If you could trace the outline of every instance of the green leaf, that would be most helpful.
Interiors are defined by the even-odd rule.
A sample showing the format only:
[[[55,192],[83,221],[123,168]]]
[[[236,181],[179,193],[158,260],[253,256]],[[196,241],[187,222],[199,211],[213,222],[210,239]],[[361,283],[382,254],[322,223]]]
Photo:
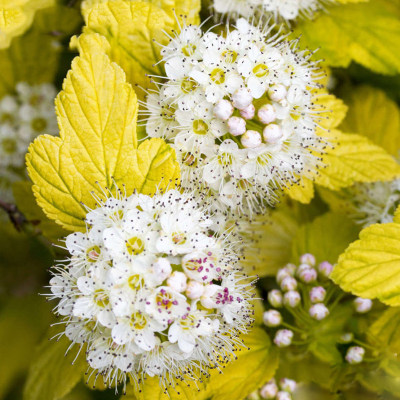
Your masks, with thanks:
[[[34,349],[37,343],[43,334],[47,329],[50,322],[50,309],[44,299],[35,294],[31,296],[27,296],[20,298],[10,298],[0,313],[0,398],[4,398],[5,395],[18,376],[26,371],[33,356]]]
[[[342,214],[329,212],[316,218],[310,223],[305,224],[299,228],[296,235],[293,240],[292,253],[292,261],[297,263],[301,254],[312,253],[319,262],[328,261],[335,264],[339,256],[346,248],[349,244],[357,238],[359,228],[348,218]]]
[[[385,74],[395,74],[400,72],[400,54],[397,50],[400,37],[400,3],[396,0],[371,0],[367,2],[358,4],[336,5],[329,7],[328,12],[322,13],[313,20],[305,19],[300,22],[294,33],[295,37],[302,36],[301,44],[311,49],[320,48],[316,56],[325,60],[330,66],[341,67],[347,67],[352,60],[377,72]]]
[[[174,151],[160,139],[153,139],[144,142],[137,148],[136,128],[137,108],[136,96],[131,86],[126,82],[124,73],[121,68],[110,60],[107,54],[110,44],[99,34],[82,35],[77,41],[81,55],[73,60],[72,68],[64,82],[63,89],[55,100],[61,137],[41,136],[30,146],[27,158],[28,171],[34,184],[33,189],[36,199],[48,217],[70,230],[85,230],[84,219],[87,207],[93,208],[97,205],[92,193],[104,199],[103,188],[124,187],[129,196],[135,189],[146,194],[154,193],[158,187],[162,190],[179,178],[179,168]]]
[[[340,257],[337,265],[334,269],[331,278],[344,290],[365,298],[376,298],[389,305],[396,306],[400,305],[400,224],[396,223],[389,223],[385,224],[376,224],[368,227],[360,232],[360,239],[351,244]]]
[[[347,90],[345,95],[346,103],[349,107],[349,111],[340,128],[345,131],[358,133],[367,137],[373,142],[383,148],[389,153],[397,158],[400,148],[400,110],[396,103],[387,96],[382,90],[367,86],[361,86],[355,88],[351,87]]]
[[[62,337],[59,341],[45,339],[41,344],[36,351],[34,362],[31,364],[24,390],[23,400],[57,400],[68,394],[82,378],[84,373],[88,367],[84,355],[84,351],[82,351],[75,361],[78,349],[74,348],[67,353],[66,352],[71,343],[66,337]]]

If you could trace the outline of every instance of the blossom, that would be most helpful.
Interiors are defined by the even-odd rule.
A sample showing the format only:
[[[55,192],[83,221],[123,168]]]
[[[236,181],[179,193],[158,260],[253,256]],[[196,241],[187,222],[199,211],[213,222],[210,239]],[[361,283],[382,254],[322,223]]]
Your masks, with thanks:
[[[128,197],[120,193],[101,202],[86,214],[87,231],[69,234],[66,239],[66,249],[70,255],[66,262],[54,268],[50,286],[50,298],[59,300],[55,312],[65,318],[65,335],[74,343],[87,346],[87,360],[90,367],[103,376],[106,383],[110,385],[114,382],[125,384],[128,377],[136,383],[146,375],[159,377],[162,385],[166,386],[179,376],[187,375],[195,379],[199,370],[204,372],[230,359],[239,343],[237,339],[238,334],[247,332],[252,323],[251,287],[247,278],[241,273],[233,238],[228,234],[217,234],[212,231],[213,217],[190,193],[170,190],[164,194],[158,193],[152,197],[135,193]]]
[[[270,30],[254,26],[243,19],[239,19],[234,30],[228,30],[225,37],[211,32],[201,33],[200,28],[184,27],[162,51],[166,74],[166,82],[158,84],[158,90],[149,93],[143,117],[149,137],[164,137],[176,151],[181,166],[183,187],[212,195],[222,211],[250,215],[263,209],[265,205],[274,203],[280,190],[297,182],[300,177],[312,177],[321,162],[320,157],[326,144],[316,133],[319,117],[314,105],[316,91],[319,87],[319,71],[316,63],[311,61],[308,52],[297,50],[297,42],[289,42],[283,37],[270,34]],[[193,43],[187,39],[193,36]]]

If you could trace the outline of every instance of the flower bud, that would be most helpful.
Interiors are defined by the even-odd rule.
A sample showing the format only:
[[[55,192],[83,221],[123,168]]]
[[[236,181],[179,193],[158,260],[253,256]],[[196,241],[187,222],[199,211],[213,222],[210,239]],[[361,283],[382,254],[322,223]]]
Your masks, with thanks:
[[[271,290],[268,294],[268,300],[269,302],[272,306],[277,308],[282,307],[282,294],[280,290],[274,289],[275,290]]]
[[[278,84],[270,87],[268,91],[268,94],[271,100],[278,102],[279,102],[285,98],[287,94],[287,91],[284,85],[280,84]]]
[[[314,267],[316,264],[316,260],[314,255],[309,253],[307,253],[300,256],[300,262],[303,264],[307,264],[312,267]]]
[[[230,117],[227,123],[229,132],[234,136],[238,136],[244,134],[246,131],[246,122],[243,118],[237,117]]]
[[[299,275],[302,271],[310,268],[311,267],[307,264],[301,264],[297,267],[296,274],[298,277]]]
[[[270,104],[265,104],[258,110],[257,115],[260,121],[264,124],[269,124],[275,120],[276,118],[276,112],[274,107]]]
[[[287,276],[282,280],[280,285],[282,290],[285,291],[291,291],[296,289],[297,287],[297,283],[296,279],[290,276]]]
[[[240,110],[244,109],[249,106],[252,102],[253,101],[253,97],[252,96],[248,90],[244,88],[240,88],[232,95],[233,105]]]
[[[187,285],[186,292],[187,297],[193,300],[198,299],[201,297],[204,291],[204,285],[199,282],[191,280]]]
[[[260,393],[261,397],[264,399],[274,399],[278,392],[278,387],[274,379],[272,379],[261,388]]]
[[[319,321],[325,318],[329,315],[329,311],[327,307],[322,303],[317,303],[310,307],[309,312],[310,316],[315,319]]]
[[[246,397],[246,400],[260,400],[260,397],[258,393],[258,390],[255,390]]]
[[[210,285],[205,285],[204,290],[200,301],[202,306],[209,309],[215,308],[217,305],[215,301],[212,297],[215,294],[219,291],[221,287],[217,285],[212,284]]]
[[[172,289],[177,292],[182,292],[186,290],[187,285],[186,280],[187,282],[187,278],[186,276],[183,272],[175,271],[174,271],[171,276],[167,279],[167,285]]]
[[[264,311],[263,318],[264,324],[268,327],[274,327],[279,326],[282,322],[282,317],[278,310],[269,310],[265,312]]]
[[[285,265],[284,269],[288,271],[292,277],[293,275],[294,277],[297,267],[296,265],[292,263],[289,263]]]
[[[286,391],[279,391],[276,396],[276,400],[292,400],[292,398],[291,394]]]
[[[260,133],[256,131],[252,130],[247,130],[243,135],[241,138],[241,142],[244,147],[247,148],[255,148],[261,145],[262,142]]]
[[[266,143],[275,144],[279,142],[283,135],[283,134],[282,130],[280,126],[276,124],[268,124],[263,130],[263,137]]]
[[[350,364],[358,364],[362,362],[365,354],[365,349],[359,346],[353,346],[348,349],[345,357],[346,361]]]
[[[282,378],[279,382],[279,385],[282,390],[287,392],[292,393],[295,391],[297,384],[294,380],[286,378]]]
[[[292,268],[289,268],[286,266],[277,271],[276,276],[276,281],[280,284],[284,278],[292,276],[293,277],[294,275],[292,271]]]
[[[286,329],[282,329],[277,331],[274,338],[274,342],[277,347],[286,347],[290,345],[292,341],[293,337],[293,332],[290,330]]]
[[[317,287],[313,287],[310,291],[309,296],[312,303],[319,303],[324,301],[326,294],[326,290],[321,286],[315,286]]]
[[[286,307],[292,307],[292,308],[296,307],[300,304],[301,298],[301,296],[299,292],[295,291],[289,291],[284,294],[283,302]]]
[[[326,261],[324,261],[318,265],[318,270],[322,276],[327,277],[329,277],[333,269],[333,265]]]
[[[252,104],[251,104],[245,108],[240,110],[240,114],[242,117],[243,118],[247,120],[253,119],[255,114],[255,106]]]
[[[342,334],[339,339],[341,343],[349,343],[353,341],[354,337],[353,333],[349,332]]]
[[[360,298],[362,297],[358,297],[354,300],[354,304],[356,312],[361,313],[366,313],[371,310],[372,306],[372,300],[368,299]]]
[[[159,278],[160,282],[164,281],[165,279],[169,277],[172,271],[172,268],[170,262],[165,258],[158,258],[156,262],[152,264],[153,274]]]
[[[317,278],[317,271],[313,268],[305,268],[307,269],[303,269],[298,275],[301,281],[305,283],[309,283],[314,282]]]
[[[213,110],[214,115],[218,118],[224,121],[228,120],[231,116],[233,114],[234,108],[231,102],[227,100],[223,99],[219,101],[218,101]]]

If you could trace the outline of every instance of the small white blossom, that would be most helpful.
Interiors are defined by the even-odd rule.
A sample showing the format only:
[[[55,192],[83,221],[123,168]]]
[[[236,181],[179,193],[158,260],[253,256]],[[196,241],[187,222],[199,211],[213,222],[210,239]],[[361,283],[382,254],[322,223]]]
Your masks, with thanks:
[[[321,275],[325,277],[329,277],[333,269],[333,265],[326,261],[324,261],[318,265],[318,271]]]
[[[325,318],[329,315],[329,311],[327,307],[322,303],[317,303],[313,305],[312,305],[309,310],[309,313],[311,317],[319,321]]]
[[[293,380],[288,378],[283,378],[279,380],[279,385],[282,390],[287,392],[292,393],[296,390],[297,385],[296,381]]]
[[[268,294],[268,300],[270,304],[274,307],[282,307],[283,301],[283,297],[281,291],[274,289],[275,290],[271,290]]]
[[[301,298],[301,297],[300,293],[294,290],[289,290],[291,291],[286,292],[283,297],[283,304],[287,307],[292,307],[290,308],[296,307],[300,304]]]
[[[59,300],[55,312],[65,318],[65,334],[72,342],[87,346],[87,360],[91,368],[103,376],[106,384],[125,383],[128,377],[136,384],[147,375],[159,377],[164,387],[184,373],[196,380],[198,369],[206,374],[209,367],[216,367],[224,360],[230,360],[238,344],[237,335],[247,331],[252,322],[251,293],[247,278],[241,273],[234,245],[229,235],[217,234],[209,229],[214,224],[207,212],[207,207],[198,203],[189,193],[170,190],[163,194],[157,194],[151,197],[135,193],[128,197],[121,194],[109,198],[87,213],[87,231],[70,234],[66,239],[66,249],[70,255],[65,265],[56,266],[50,284],[51,293],[50,298]]]
[[[276,396],[276,400],[292,400],[292,397],[290,393],[286,391],[279,391]]]
[[[267,383],[261,388],[260,392],[260,396],[264,399],[274,399],[279,390],[277,385],[275,381],[275,379],[273,379]]]
[[[270,310],[265,312],[264,311],[263,318],[264,324],[269,327],[275,327],[280,325],[282,321],[282,317],[278,310]]]
[[[287,329],[283,329],[277,331],[273,340],[276,346],[281,347],[289,347],[292,342],[293,336],[294,336],[292,331]]]
[[[309,296],[312,303],[319,303],[324,301],[326,294],[326,290],[321,286],[315,286],[317,287],[313,287],[310,291]]]
[[[361,313],[366,313],[370,311],[372,307],[373,303],[372,300],[368,299],[360,298],[362,297],[358,297],[354,300],[354,304],[356,312]]]
[[[280,284],[282,290],[285,291],[294,291],[297,287],[297,280],[294,278],[290,276],[288,276],[283,279]]]
[[[364,358],[365,353],[365,349],[359,346],[353,346],[348,349],[345,357],[346,361],[350,364],[358,364],[362,362]]]

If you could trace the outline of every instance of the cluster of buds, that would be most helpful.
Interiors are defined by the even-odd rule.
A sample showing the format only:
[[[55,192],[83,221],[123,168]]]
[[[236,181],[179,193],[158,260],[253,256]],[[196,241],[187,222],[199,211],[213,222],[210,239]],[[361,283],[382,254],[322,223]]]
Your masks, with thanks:
[[[292,400],[292,394],[296,391],[297,383],[293,380],[287,378],[283,378],[278,381],[274,378],[260,388],[259,390],[255,391],[248,396],[246,400],[276,399],[274,400]]]
[[[300,264],[297,266],[293,264],[288,264],[277,271],[276,280],[279,288],[268,291],[268,302],[272,308],[264,312],[263,317],[264,323],[272,333],[275,345],[281,348],[289,347],[293,344],[306,344],[309,331],[326,319],[337,305],[342,295],[341,291],[329,278],[333,268],[332,264],[326,261],[317,264],[315,257],[311,254],[305,254],[300,257]],[[350,299],[355,314],[364,314],[371,310],[373,304],[371,300],[358,297]],[[363,347],[357,346],[351,346],[344,357],[349,364],[356,364],[362,362],[365,351]],[[350,344],[354,342],[354,336],[350,333],[344,333],[340,339],[341,343]],[[295,321],[292,325],[287,322],[286,315]],[[299,334],[299,338],[294,337]]]

